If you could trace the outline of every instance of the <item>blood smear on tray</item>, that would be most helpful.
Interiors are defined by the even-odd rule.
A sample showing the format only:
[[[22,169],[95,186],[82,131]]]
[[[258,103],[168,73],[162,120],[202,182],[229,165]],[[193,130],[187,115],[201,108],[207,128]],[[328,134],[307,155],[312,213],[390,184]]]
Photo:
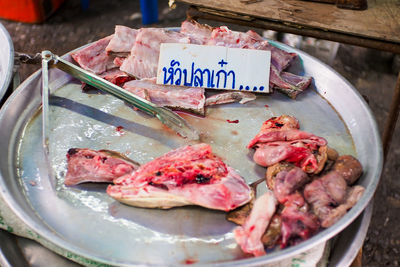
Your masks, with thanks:
[[[229,123],[239,123],[239,120],[231,120],[227,119],[226,121]]]

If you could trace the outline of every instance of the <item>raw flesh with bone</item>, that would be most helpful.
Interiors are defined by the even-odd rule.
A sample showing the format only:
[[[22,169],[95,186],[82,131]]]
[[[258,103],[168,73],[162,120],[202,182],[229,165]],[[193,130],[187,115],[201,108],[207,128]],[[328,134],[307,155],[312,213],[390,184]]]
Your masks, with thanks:
[[[109,54],[112,54],[116,56],[123,57],[127,57],[130,53],[133,46],[135,42],[137,34],[138,34],[138,30],[129,28],[129,27],[124,26],[120,25],[116,25],[114,34],[106,48],[106,52]]]
[[[190,43],[190,39],[184,34],[178,32],[155,28],[142,28],[138,32],[134,46],[133,46],[129,57],[122,63],[121,70],[137,78],[152,78],[157,76],[157,69],[161,43]]]
[[[213,28],[207,25],[201,24],[195,21],[191,21],[185,20],[187,21],[182,22],[180,32],[186,34],[190,39],[190,43],[193,44],[198,44],[202,45],[207,44],[211,36],[213,29]]]
[[[107,193],[112,197],[119,201],[133,206],[153,208],[168,208],[186,205],[198,205],[207,208],[228,211],[234,209],[247,203],[251,200],[252,195],[251,190],[242,177],[234,170],[225,164],[220,158],[213,154],[210,145],[202,144],[190,145],[173,150],[158,158],[141,166],[140,168],[131,174],[114,180],[114,185],[110,185],[107,189]]]
[[[116,152],[107,150],[101,150],[97,151],[88,149],[72,148],[68,150],[67,157],[67,173],[65,179],[64,184],[69,186],[87,182],[106,182],[111,183],[116,178],[130,173],[139,167],[139,164]]]
[[[108,55],[105,49],[109,43],[113,35],[106,37],[97,41],[90,45],[71,54],[72,58],[84,69],[96,74],[100,74],[112,68],[117,67],[113,63],[114,57]]]
[[[204,89],[197,87],[185,87],[166,85],[162,85],[156,84],[156,78],[149,79],[133,80],[126,83],[123,87],[126,90],[141,97],[146,96],[145,98],[158,106],[169,107],[175,110],[189,111],[203,116],[205,111],[204,109],[205,101]]]

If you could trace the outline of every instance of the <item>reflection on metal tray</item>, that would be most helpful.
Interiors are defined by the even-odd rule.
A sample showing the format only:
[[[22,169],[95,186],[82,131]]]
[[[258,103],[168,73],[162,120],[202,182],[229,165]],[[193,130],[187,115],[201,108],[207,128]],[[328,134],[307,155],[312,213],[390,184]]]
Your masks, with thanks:
[[[137,162],[144,163],[170,150],[189,143],[164,127],[155,119],[134,111],[119,100],[104,94],[86,94],[81,92],[79,83],[58,70],[51,70],[50,84],[53,94],[51,101],[51,116],[50,154],[57,177],[57,181],[49,181],[46,166],[42,158],[40,113],[37,109],[40,105],[40,71],[26,80],[3,107],[0,113],[0,149],[10,152],[0,156],[1,193],[9,206],[29,227],[54,244],[70,252],[104,263],[125,266],[135,264],[176,264],[191,260],[204,264],[236,265],[269,263],[298,254],[331,238],[348,226],[364,209],[372,197],[377,185],[382,167],[382,151],[376,124],[367,105],[351,85],[326,65],[302,52],[278,43],[273,43],[288,51],[298,53],[300,58],[291,68],[291,72],[314,76],[313,86],[294,101],[277,93],[270,96],[259,96],[257,100],[244,105],[232,104],[208,109],[206,118],[184,115],[191,125],[195,125],[202,134],[202,141],[210,144],[215,152],[242,175],[248,183],[265,176],[265,169],[254,165],[251,152],[244,147],[258,131],[262,123],[269,117],[284,114],[294,115],[299,119],[302,129],[326,138],[331,146],[341,153],[356,155],[364,167],[365,172],[358,182],[367,189],[359,202],[337,223],[301,244],[282,250],[276,250],[263,257],[247,258],[236,245],[232,234],[233,224],[225,220],[224,213],[193,207],[178,208],[170,210],[152,210],[130,207],[120,204],[106,195],[104,185],[85,185],[67,188],[63,185],[66,163],[65,154],[70,147],[106,148],[122,152]],[[228,124],[227,120],[239,120],[238,124]],[[121,126],[123,131],[116,131]]]
[[[17,266],[26,266],[26,265],[39,267],[44,266],[69,266],[71,267],[79,265],[45,248],[36,242],[31,240],[20,237],[17,237],[2,230],[0,230],[0,266],[6,267]],[[328,267],[341,266],[348,266],[353,262],[363,243],[366,236],[372,213],[372,203],[370,203],[360,216],[336,237],[330,254]]]

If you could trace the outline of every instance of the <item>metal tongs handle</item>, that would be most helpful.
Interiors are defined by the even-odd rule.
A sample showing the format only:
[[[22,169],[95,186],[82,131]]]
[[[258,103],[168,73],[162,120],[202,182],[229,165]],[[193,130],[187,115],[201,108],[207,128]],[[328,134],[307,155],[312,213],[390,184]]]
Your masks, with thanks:
[[[182,136],[192,140],[199,140],[199,135],[185,120],[175,113],[166,108],[156,106],[156,105],[125,90],[108,81],[97,76],[67,61],[54,54],[49,51],[42,51],[42,59],[46,58],[50,58],[49,63],[50,61],[52,67],[55,67],[67,73],[92,86],[110,94],[133,105],[139,109],[151,115],[156,117],[164,124]]]

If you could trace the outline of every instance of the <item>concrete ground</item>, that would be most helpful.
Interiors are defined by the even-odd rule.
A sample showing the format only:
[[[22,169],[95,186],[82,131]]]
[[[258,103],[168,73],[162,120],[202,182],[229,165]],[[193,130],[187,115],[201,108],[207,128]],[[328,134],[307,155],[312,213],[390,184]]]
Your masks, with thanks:
[[[46,49],[60,55],[78,47],[113,33],[115,24],[120,24],[135,28],[142,28],[139,1],[131,1],[115,0],[111,1],[103,0],[91,1],[89,9],[84,11],[79,0],[70,0],[65,2],[61,8],[43,24],[36,25],[0,20],[9,32],[13,40],[16,51],[35,53]],[[393,140],[382,175],[381,181],[374,199],[374,211],[371,223],[363,249],[363,266],[398,266],[400,262],[400,202],[400,177],[397,176],[400,169],[400,133],[398,124],[394,133]],[[367,98],[382,133],[385,119],[388,114],[391,99],[399,68],[399,59],[390,53],[340,44],[335,57],[331,59],[331,66],[347,79]],[[156,27],[177,27],[185,18],[186,6],[179,3],[176,10],[170,10],[166,1],[159,1],[159,23],[155,24]],[[38,68],[34,66],[21,66],[20,71],[21,78],[24,79]],[[305,47],[304,49],[314,56],[326,60],[326,56],[323,51]],[[206,22],[212,26],[216,26],[221,24],[214,22]],[[242,30],[246,28],[232,26],[233,29]]]

